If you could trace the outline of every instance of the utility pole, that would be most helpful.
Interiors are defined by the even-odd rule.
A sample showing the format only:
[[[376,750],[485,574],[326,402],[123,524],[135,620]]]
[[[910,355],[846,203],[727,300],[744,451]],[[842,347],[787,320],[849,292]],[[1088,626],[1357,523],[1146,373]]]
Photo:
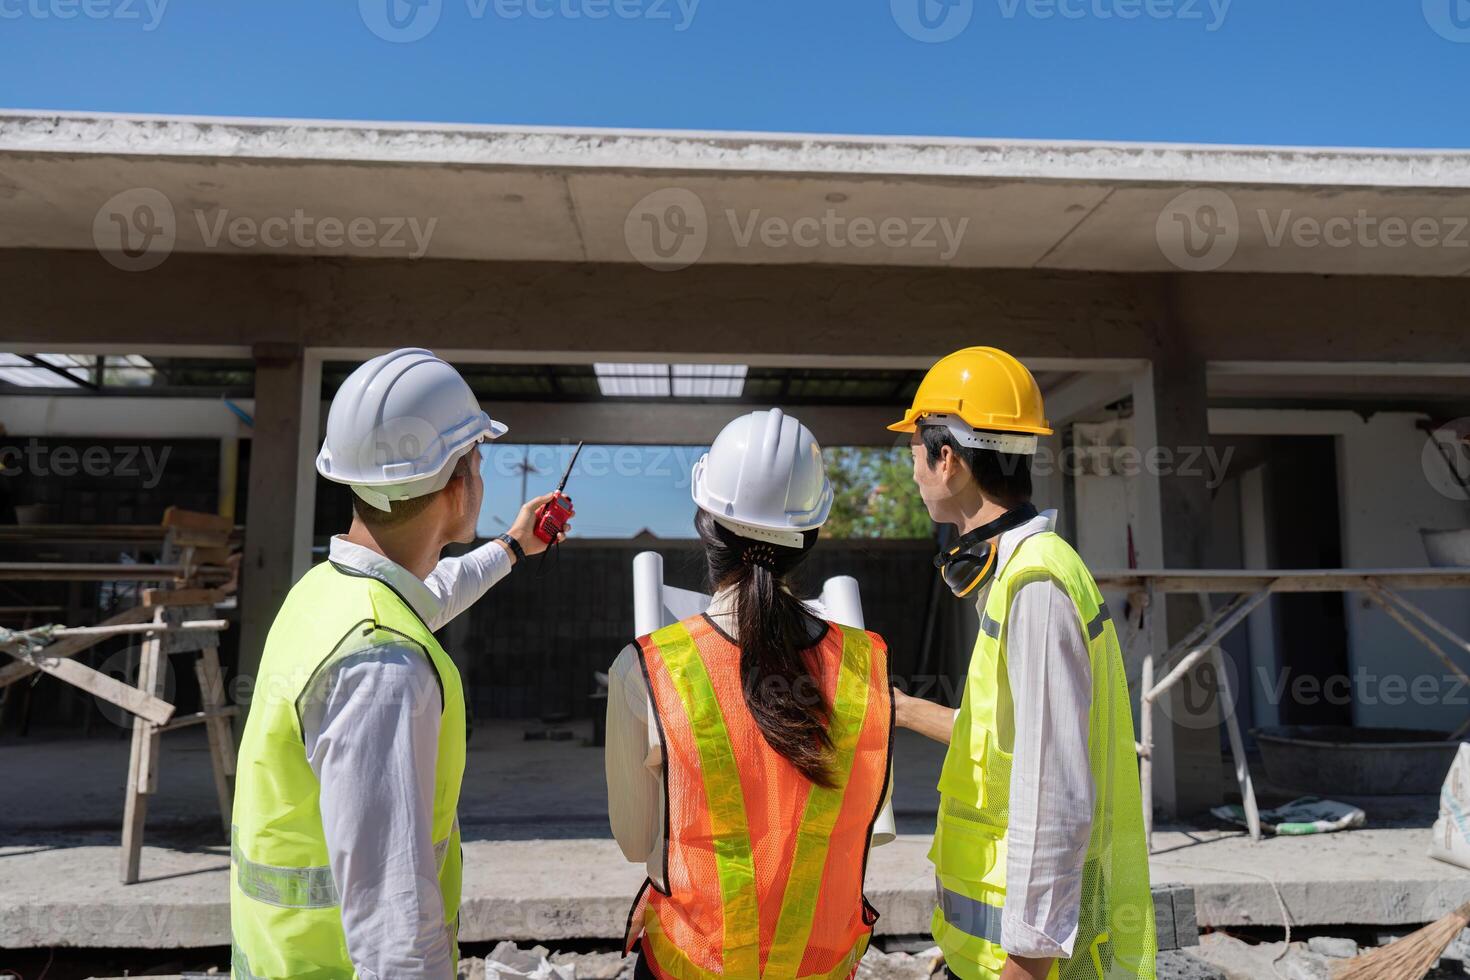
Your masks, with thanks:
[[[529,447],[527,445],[523,459],[516,464],[516,468],[520,471],[521,477],[521,490],[522,504],[524,504],[528,498],[527,491],[529,473],[535,473],[539,474],[541,471],[529,462]]]

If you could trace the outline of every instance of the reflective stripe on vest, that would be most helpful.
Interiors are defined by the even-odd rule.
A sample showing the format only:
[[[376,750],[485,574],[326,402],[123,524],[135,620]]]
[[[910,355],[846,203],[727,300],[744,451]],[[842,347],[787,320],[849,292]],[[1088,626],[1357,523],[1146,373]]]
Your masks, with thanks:
[[[720,947],[727,976],[758,978],[759,974],[759,912],[756,894],[754,861],[741,791],[740,775],[720,707],[694,640],[686,628],[670,629],[659,645],[694,731],[708,803],[712,834],[716,840],[715,857],[723,910],[723,939]]]
[[[1053,532],[1042,532],[1023,539],[997,574],[980,615],[980,629],[939,784],[941,802],[931,857],[935,863],[940,890],[931,926],[953,974],[965,980],[997,978],[1005,962],[1001,925],[1005,904],[1012,757],[1008,749],[1014,719],[1006,715],[1012,704],[1004,641],[1007,617],[1017,592],[1029,583],[1045,581],[1063,590],[1076,608],[1079,626],[1086,639],[1091,677],[1088,730],[1094,799],[1092,831],[1084,861],[1077,936],[1072,957],[1056,961],[1055,974],[1062,980],[1100,977],[1151,980],[1155,975],[1156,940],[1128,690],[1116,629],[1108,630],[1111,615],[1087,568],[1075,551]]]
[[[337,906],[340,901],[330,866],[292,868],[275,866],[252,861],[243,855],[237,842],[238,828],[232,828],[231,859],[235,866],[236,882],[240,891],[250,898],[281,908],[328,908]],[[442,870],[451,839],[446,837],[433,845],[436,870]]]
[[[238,945],[232,944],[231,951],[231,965],[233,980],[266,980],[266,978],[259,977],[252,972],[248,958]]]
[[[996,946],[1002,945],[1001,930],[1003,909],[969,897],[943,887],[942,883],[936,882],[940,910],[946,922],[973,937],[982,939]]]
[[[864,631],[830,627],[817,652],[824,663],[837,665],[821,682],[831,706],[828,731],[832,741],[832,788],[811,784],[765,742],[742,697],[738,649],[699,616],[640,640],[640,650],[664,744],[670,806],[668,892],[644,889],[630,917],[630,942],[642,931],[649,964],[656,976],[692,980],[752,980],[764,976],[822,980],[842,980],[851,975],[867,946],[872,918],[861,894],[862,865],[828,861],[835,846],[850,854],[866,848],[887,775],[891,736],[891,708],[884,647]],[[766,785],[800,811],[763,815],[761,842],[753,841],[745,801]],[[775,899],[762,909],[761,894]],[[809,973],[800,971],[810,955]]]

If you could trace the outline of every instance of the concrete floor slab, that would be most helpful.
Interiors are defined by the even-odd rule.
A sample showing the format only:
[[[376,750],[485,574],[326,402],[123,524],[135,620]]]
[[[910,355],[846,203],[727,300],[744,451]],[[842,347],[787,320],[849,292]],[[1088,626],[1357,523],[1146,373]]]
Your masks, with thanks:
[[[228,943],[228,852],[214,808],[205,743],[193,733],[165,736],[159,793],[150,806],[142,882],[126,887],[116,882],[126,739],[23,739],[0,745],[0,949],[46,946],[186,948]],[[620,936],[643,871],[623,860],[607,824],[601,753],[572,741],[525,741],[523,731],[536,723],[482,726],[472,743],[461,813],[467,859],[462,933],[466,941],[612,939]],[[1422,804],[1364,802],[1373,828],[1328,836],[1278,838],[1252,844],[1242,833],[1165,828],[1156,833],[1152,880],[1193,885],[1202,926],[1277,925],[1283,919],[1279,894],[1294,925],[1375,924],[1389,926],[1423,923],[1470,899],[1470,872],[1429,859]],[[928,928],[933,874],[926,857],[933,820],[939,748],[905,732],[894,753],[899,839],[874,851],[868,877],[869,896],[882,915],[877,931],[890,935],[922,934]]]
[[[1418,829],[1359,830],[1320,838],[1276,838],[1254,844],[1241,835],[1159,834],[1152,872],[1154,882],[1181,882],[1195,887],[1201,926],[1278,925],[1283,919],[1276,888],[1294,925],[1378,924],[1388,926],[1427,922],[1470,899],[1470,873],[1424,856],[1425,831]],[[144,880],[130,887],[116,882],[117,846],[100,835],[58,837],[53,843],[0,847],[0,947],[87,946],[162,948],[223,945],[228,942],[228,849],[222,845],[192,848],[147,847],[143,858]],[[467,941],[516,940],[616,939],[624,929],[629,905],[642,880],[641,869],[624,861],[614,842],[603,839],[467,841],[462,937]],[[904,835],[873,852],[868,875],[868,895],[882,915],[877,930],[887,936],[926,932],[933,897],[926,835]]]

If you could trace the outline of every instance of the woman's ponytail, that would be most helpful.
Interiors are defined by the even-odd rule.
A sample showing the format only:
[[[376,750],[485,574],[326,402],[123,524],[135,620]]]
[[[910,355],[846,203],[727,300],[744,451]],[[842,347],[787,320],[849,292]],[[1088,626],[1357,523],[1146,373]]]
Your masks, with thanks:
[[[734,588],[742,686],[745,702],[768,744],[812,782],[827,788],[835,784],[831,772],[833,749],[828,729],[830,710],[819,679],[813,676],[806,653],[820,634],[822,624],[786,586],[786,575],[802,560],[819,532],[808,530],[802,548],[790,548],[749,539],[733,534],[701,509],[695,523],[706,550],[712,589]]]

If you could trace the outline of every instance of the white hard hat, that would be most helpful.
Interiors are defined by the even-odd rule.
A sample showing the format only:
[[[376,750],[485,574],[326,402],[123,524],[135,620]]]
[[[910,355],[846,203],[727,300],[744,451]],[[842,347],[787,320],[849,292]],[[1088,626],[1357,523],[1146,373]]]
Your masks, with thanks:
[[[740,536],[798,548],[803,545],[803,532],[819,527],[827,520],[834,494],[826,475],[820,448],[811,431],[794,418],[775,408],[751,412],[728,423],[692,471],[692,495],[694,502],[720,524]]]
[[[409,499],[437,491],[448,482],[458,458],[482,440],[499,438],[508,428],[484,412],[466,381],[451,365],[424,349],[404,348],[367,360],[350,374],[334,397],[329,410],[324,441],[315,463],[319,473],[329,480],[350,485],[356,494],[375,508],[388,511],[392,500]]]

